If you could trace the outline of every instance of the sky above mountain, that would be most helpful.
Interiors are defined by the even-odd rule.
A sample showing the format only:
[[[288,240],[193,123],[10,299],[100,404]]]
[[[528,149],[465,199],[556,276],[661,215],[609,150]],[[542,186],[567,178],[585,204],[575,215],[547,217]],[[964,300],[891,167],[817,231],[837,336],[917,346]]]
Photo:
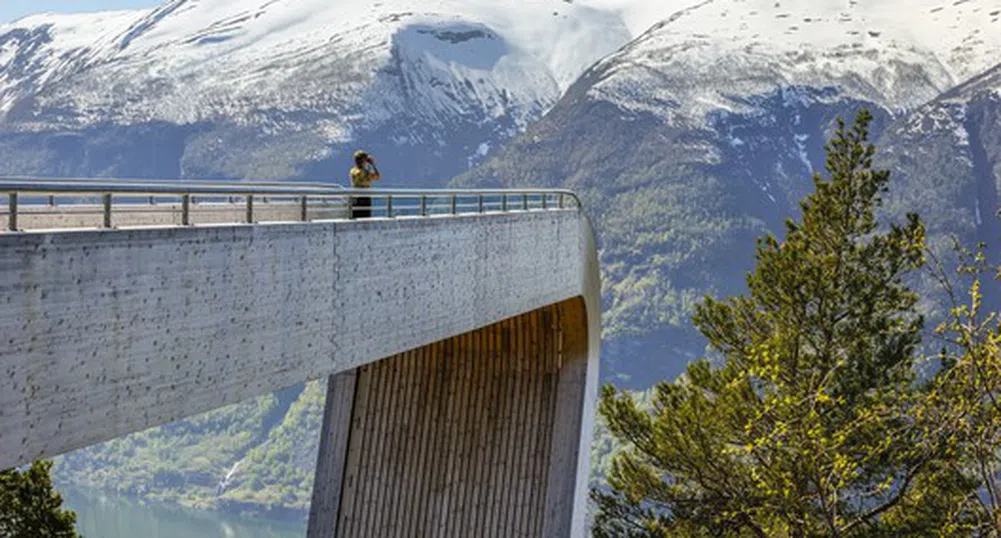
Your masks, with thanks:
[[[0,4],[0,23],[10,22],[24,16],[44,12],[79,12],[153,7],[159,4],[159,0],[3,0]]]

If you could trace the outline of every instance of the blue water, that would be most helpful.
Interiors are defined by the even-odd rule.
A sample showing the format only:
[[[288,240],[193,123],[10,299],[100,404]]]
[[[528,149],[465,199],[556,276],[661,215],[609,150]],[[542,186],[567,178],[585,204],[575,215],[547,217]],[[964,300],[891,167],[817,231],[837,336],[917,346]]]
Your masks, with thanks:
[[[69,488],[59,488],[67,507],[77,512],[77,530],[87,538],[303,538],[306,532],[305,523],[281,523],[186,509],[170,508],[153,504],[145,504],[126,498],[101,492]]]

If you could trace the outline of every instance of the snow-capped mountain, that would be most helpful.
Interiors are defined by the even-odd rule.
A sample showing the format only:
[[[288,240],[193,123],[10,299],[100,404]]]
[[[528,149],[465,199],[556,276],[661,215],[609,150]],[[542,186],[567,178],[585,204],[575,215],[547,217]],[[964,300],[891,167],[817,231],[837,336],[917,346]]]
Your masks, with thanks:
[[[192,164],[182,171],[189,174],[256,175],[254,166],[237,166],[193,157],[215,153],[235,139],[273,140],[266,152],[310,162],[332,156],[338,144],[370,141],[384,149],[439,154],[440,159],[460,161],[463,166],[541,116],[586,67],[633,38],[619,10],[557,0],[403,0],[330,2],[325,0],[170,0],[158,9],[78,15],[42,14],[0,27],[0,123],[7,132],[80,131],[108,124],[123,128],[160,123],[182,128],[185,138],[214,131],[200,146],[188,152]],[[265,175],[297,174],[291,164]],[[299,140],[295,148],[288,148],[289,137]]]
[[[928,215],[927,225],[932,235],[957,236],[969,235],[973,231],[978,242],[996,245],[1001,237],[1001,221],[994,215],[1001,207],[998,194],[1001,189],[1001,64],[955,88],[890,125],[879,142],[883,150],[882,162],[892,169],[900,184],[908,187],[893,190],[890,202],[898,212],[906,210]],[[986,252],[996,262],[1001,262],[1001,252],[995,247]]]
[[[427,122],[458,113],[480,113],[486,120],[510,112],[520,124],[538,115],[591,63],[622,45],[631,36],[613,14],[558,1],[502,2],[479,0],[446,1],[330,2],[319,0],[274,0],[251,2],[220,0],[171,0],[158,9],[85,15],[38,15],[0,28],[0,65],[6,66],[0,77],[0,112],[10,113],[28,95],[34,96],[34,107],[66,109],[59,119],[68,123],[164,121],[190,123],[221,116],[244,122],[267,122],[280,129],[299,125],[285,114],[304,109],[329,115],[328,127],[331,138],[346,136],[357,121],[367,126],[417,108]]]
[[[995,0],[965,0],[945,3],[940,0],[825,0],[805,2],[782,0],[706,0],[677,12],[648,31],[643,37],[607,58],[594,71],[600,79],[589,90],[592,97],[612,101],[626,109],[651,111],[664,117],[678,115],[696,118],[714,110],[748,110],[745,97],[770,93],[779,87],[835,88],[840,96],[877,103],[888,109],[910,108],[922,104],[1001,61],[1001,5]]]

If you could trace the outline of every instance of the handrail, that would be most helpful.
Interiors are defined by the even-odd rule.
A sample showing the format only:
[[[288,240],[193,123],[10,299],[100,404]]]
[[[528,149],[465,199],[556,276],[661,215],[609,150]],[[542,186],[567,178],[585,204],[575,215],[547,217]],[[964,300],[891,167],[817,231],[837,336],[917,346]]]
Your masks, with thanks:
[[[7,196],[6,212],[0,207],[0,215],[7,215],[7,231],[19,231],[18,217],[42,214],[41,208],[49,208],[48,215],[56,208],[101,206],[103,228],[114,228],[115,198],[149,197],[147,206],[163,211],[163,206],[172,211],[171,203],[179,203],[182,225],[193,225],[192,215],[196,207],[225,200],[230,205],[235,197],[245,199],[245,217],[240,222],[255,223],[255,203],[263,203],[267,206],[295,204],[300,208],[298,221],[310,222],[310,202],[323,202],[328,210],[331,202],[343,204],[347,219],[380,217],[389,218],[443,214],[458,214],[582,208],[580,200],[574,192],[564,189],[357,189],[327,183],[288,183],[269,181],[204,181],[72,179],[15,179],[0,179],[0,197]],[[100,197],[87,205],[75,199],[69,203],[55,203],[57,197]],[[48,196],[48,202],[28,203],[22,198]],[[163,198],[178,200],[164,204]],[[130,202],[127,206],[133,208],[138,204]]]

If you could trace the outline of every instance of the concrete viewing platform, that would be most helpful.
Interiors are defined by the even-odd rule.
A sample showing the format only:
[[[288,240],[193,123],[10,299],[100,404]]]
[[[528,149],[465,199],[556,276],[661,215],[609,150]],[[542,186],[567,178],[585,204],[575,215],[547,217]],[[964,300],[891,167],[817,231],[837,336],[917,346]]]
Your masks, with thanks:
[[[211,410],[314,379],[328,378],[328,391],[309,529],[310,537],[513,536],[554,537],[584,536],[589,451],[597,386],[600,317],[598,261],[591,228],[575,196],[567,191],[355,191],[313,184],[154,182],[0,182],[0,221],[8,231],[0,231],[0,469],[20,465]],[[352,219],[356,199],[372,197],[374,218]]]

